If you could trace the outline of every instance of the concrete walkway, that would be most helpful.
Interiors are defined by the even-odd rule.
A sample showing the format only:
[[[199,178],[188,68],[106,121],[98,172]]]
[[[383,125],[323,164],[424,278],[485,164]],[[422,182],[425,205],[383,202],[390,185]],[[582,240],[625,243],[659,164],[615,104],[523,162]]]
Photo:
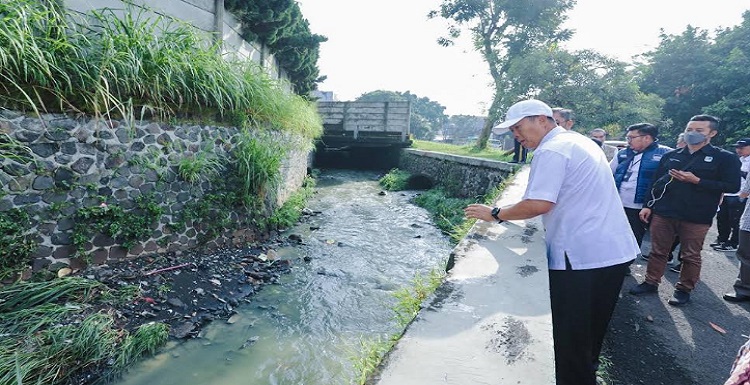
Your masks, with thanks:
[[[380,374],[373,383],[381,385],[425,385],[448,384],[462,385],[501,384],[522,384],[537,385],[554,384],[554,358],[545,243],[541,217],[530,220],[498,224],[478,221],[467,236],[454,250],[455,265],[427,308],[423,309],[385,361]],[[518,202],[525,191],[529,170],[528,166],[517,174],[512,185],[507,188],[497,204],[501,206]]]

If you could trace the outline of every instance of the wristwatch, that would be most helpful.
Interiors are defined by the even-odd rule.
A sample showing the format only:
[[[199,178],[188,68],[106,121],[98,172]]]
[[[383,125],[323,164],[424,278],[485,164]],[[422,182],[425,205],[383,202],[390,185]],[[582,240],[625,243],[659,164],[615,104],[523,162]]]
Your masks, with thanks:
[[[501,209],[498,207],[493,207],[491,211],[491,215],[494,219],[498,221],[498,223],[503,223],[501,222],[505,221],[499,218],[499,214]]]

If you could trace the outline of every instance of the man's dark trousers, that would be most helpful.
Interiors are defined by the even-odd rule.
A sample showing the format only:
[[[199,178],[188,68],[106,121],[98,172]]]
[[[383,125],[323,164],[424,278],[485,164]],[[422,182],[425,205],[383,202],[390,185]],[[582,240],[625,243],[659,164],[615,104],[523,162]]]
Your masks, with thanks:
[[[739,221],[745,206],[745,199],[742,199],[738,196],[724,196],[718,212],[716,218],[718,234],[717,240],[720,242],[725,242],[736,247],[739,242]]]
[[[572,270],[569,265],[567,270],[550,270],[549,275],[556,371],[556,385],[596,385],[596,370],[603,340],[620,293],[626,270],[630,262],[602,268],[583,270]],[[583,320],[590,320],[587,325]]]

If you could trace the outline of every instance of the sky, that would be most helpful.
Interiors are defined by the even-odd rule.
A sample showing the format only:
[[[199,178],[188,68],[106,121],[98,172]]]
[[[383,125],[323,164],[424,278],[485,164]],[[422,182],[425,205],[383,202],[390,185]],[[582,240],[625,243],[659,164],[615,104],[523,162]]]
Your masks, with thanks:
[[[444,36],[448,23],[441,18],[427,19],[428,12],[439,7],[441,0],[297,0],[312,32],[326,36],[329,40],[321,44],[318,66],[321,74],[328,78],[317,86],[322,91],[331,91],[342,101],[353,100],[364,93],[377,90],[405,92],[428,98],[446,107],[445,114],[485,115],[492,100],[491,78],[480,54],[472,50],[468,32],[451,47],[441,47],[436,42],[437,37]],[[668,34],[679,34],[689,25],[712,31],[720,27],[731,27],[741,23],[743,11],[750,9],[750,0],[578,0],[576,7],[568,12],[568,19],[564,26],[575,30],[574,37],[564,45],[571,50],[590,49],[629,62],[632,57],[657,47],[661,29]]]

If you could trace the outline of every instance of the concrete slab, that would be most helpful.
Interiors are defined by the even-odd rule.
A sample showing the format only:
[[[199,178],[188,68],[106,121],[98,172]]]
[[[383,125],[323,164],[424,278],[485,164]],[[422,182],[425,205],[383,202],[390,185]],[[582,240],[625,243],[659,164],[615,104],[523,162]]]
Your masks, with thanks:
[[[496,384],[524,384],[535,385],[554,384],[554,358],[546,254],[543,228],[540,217],[529,220],[501,224],[477,222],[469,234],[454,250],[455,264],[428,307],[423,309],[387,358],[379,375],[373,382],[379,385],[425,385],[448,384],[463,385]],[[507,188],[497,204],[501,206],[511,204],[521,199],[528,180],[528,165],[516,175],[513,183]]]

